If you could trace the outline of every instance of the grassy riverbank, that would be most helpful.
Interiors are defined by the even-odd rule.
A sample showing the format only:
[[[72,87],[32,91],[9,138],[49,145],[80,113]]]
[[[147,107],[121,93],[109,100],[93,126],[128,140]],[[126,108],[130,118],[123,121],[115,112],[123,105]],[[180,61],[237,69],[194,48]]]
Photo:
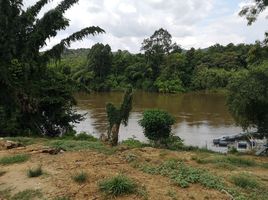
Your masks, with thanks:
[[[0,199],[12,200],[17,199],[84,199],[108,199],[112,198],[121,199],[165,199],[169,200],[182,199],[240,199],[254,199],[259,200],[268,199],[268,158],[248,155],[224,155],[195,149],[189,150],[172,151],[165,149],[158,149],[133,141],[129,141],[114,148],[104,144],[94,138],[88,138],[83,140],[66,139],[62,140],[56,139],[32,138],[7,138],[11,140],[18,141],[26,146],[8,150],[0,149]],[[51,155],[40,151],[50,147],[63,149],[65,151],[55,155]]]

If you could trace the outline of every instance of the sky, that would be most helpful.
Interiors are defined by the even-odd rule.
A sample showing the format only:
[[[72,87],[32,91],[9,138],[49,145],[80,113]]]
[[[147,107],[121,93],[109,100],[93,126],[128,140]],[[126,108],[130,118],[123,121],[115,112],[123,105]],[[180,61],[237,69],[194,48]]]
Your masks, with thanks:
[[[58,35],[54,38],[50,38],[47,42],[47,46],[43,47],[43,51],[50,48],[72,33],[89,26],[98,26],[104,29],[107,33],[96,36],[90,36],[82,41],[73,43],[70,48],[89,48],[96,43],[109,44],[114,52],[120,49],[127,50],[133,53],[140,53],[141,44],[144,39],[150,37],[154,32],[160,28],[166,29],[173,37],[173,41],[180,45],[183,49],[198,48],[204,48],[218,43],[224,45],[231,43],[237,44],[242,43],[253,43],[257,40],[264,40],[264,31],[267,31],[267,22],[266,15],[268,15],[267,9],[260,15],[256,23],[251,26],[247,26],[247,21],[238,15],[240,9],[250,1],[248,0],[81,0],[65,13],[65,17],[70,20],[70,25],[65,31],[59,31]],[[39,19],[48,10],[55,7],[61,0],[51,0],[51,2],[45,6],[39,14]],[[25,8],[34,4],[38,0],[24,0],[24,4]]]

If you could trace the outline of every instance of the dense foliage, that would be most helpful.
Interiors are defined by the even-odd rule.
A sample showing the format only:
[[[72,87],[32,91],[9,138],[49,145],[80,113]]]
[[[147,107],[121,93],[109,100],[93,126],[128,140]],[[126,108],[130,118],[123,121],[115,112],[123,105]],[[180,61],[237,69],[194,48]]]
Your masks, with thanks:
[[[236,75],[231,81],[229,87],[228,104],[231,112],[235,118],[238,123],[245,129],[252,127],[257,128],[259,133],[268,135],[268,64],[267,62],[257,67],[254,67],[247,71],[243,71]]]
[[[96,91],[122,90],[130,85],[136,89],[165,93],[172,93],[183,92],[191,90],[206,90],[224,88],[228,85],[230,78],[240,71],[247,69],[252,65],[260,64],[268,58],[268,48],[259,42],[250,45],[242,44],[235,45],[231,43],[226,46],[217,44],[206,49],[198,49],[182,50],[177,44],[172,42],[172,37],[165,29],[160,29],[142,43],[142,53],[134,54],[127,51],[119,50],[113,53],[109,45],[97,44],[90,49],[68,50],[63,56],[63,60],[57,65],[56,69],[66,74],[72,79],[82,84],[87,88]]]
[[[1,0],[0,3],[0,97],[0,135],[29,134],[35,133],[36,134],[55,136],[63,134],[72,129],[71,123],[79,121],[82,117],[73,111],[72,107],[75,103],[72,93],[75,89],[73,80],[64,74],[51,68],[47,68],[47,63],[53,59],[59,59],[63,50],[70,46],[71,42],[79,40],[88,35],[100,33],[104,31],[98,27],[89,27],[77,32],[62,40],[61,42],[45,52],[40,53],[39,50],[46,45],[46,40],[57,35],[58,30],[64,30],[69,24],[69,20],[64,17],[64,12],[79,0],[64,0],[53,9],[48,11],[40,18],[37,17],[40,11],[49,1],[47,0],[39,0],[32,6],[24,10],[22,0]]]
[[[248,70],[244,70],[234,76],[231,81],[229,85],[228,106],[237,123],[245,129],[252,128],[257,128],[260,137],[268,136],[268,62],[263,62],[261,58],[264,56],[267,57],[267,54],[263,51],[261,46],[268,47],[266,45],[268,40],[267,39],[268,33],[266,33],[266,38],[263,43],[257,43],[249,52],[248,56],[248,60],[252,66]],[[256,21],[259,14],[265,10],[268,5],[268,0],[255,0],[251,5],[243,8],[240,13],[241,16],[246,16],[249,25]]]
[[[175,123],[175,119],[168,113],[164,111],[158,110],[148,110],[143,113],[143,117],[139,122],[142,127],[143,127],[145,136],[149,139],[155,141],[161,141],[161,140],[169,138],[171,135],[171,126]]]

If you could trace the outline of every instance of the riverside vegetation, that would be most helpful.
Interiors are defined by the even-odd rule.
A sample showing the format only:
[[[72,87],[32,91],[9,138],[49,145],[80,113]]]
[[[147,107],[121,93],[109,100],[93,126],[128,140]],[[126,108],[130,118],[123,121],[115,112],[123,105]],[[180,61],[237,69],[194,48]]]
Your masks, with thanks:
[[[150,145],[131,139],[118,145],[118,135],[120,124],[127,125],[128,119],[132,106],[132,88],[166,93],[185,92],[190,90],[217,89],[228,89],[228,106],[237,123],[245,129],[253,127],[257,129],[260,137],[267,136],[268,130],[268,72],[267,57],[268,53],[267,40],[250,45],[243,44],[237,45],[230,44],[226,46],[215,45],[206,49],[197,49],[183,50],[174,42],[168,31],[161,28],[142,43],[142,53],[134,54],[124,51],[112,52],[109,45],[97,44],[88,50],[71,51],[67,49],[72,42],[80,40],[87,36],[105,33],[102,28],[94,26],[85,28],[72,34],[50,49],[40,53],[41,48],[45,46],[47,39],[56,36],[57,32],[69,26],[69,20],[64,17],[64,13],[79,0],[63,0],[54,8],[39,18],[38,14],[50,0],[40,0],[28,8],[24,9],[22,0],[1,0],[0,6],[0,137],[6,137],[0,140],[1,144],[9,140],[18,141],[26,146],[7,150],[0,149],[0,199],[7,199],[100,199],[114,198],[123,199],[216,199],[259,200],[268,199],[267,157],[257,157],[250,155],[223,155],[192,147],[185,146],[180,138],[172,136],[171,129],[174,119],[168,113],[158,110],[146,110],[140,122],[146,136],[151,140]],[[83,115],[77,114],[74,108],[76,102],[72,94],[77,91],[103,91],[115,89],[125,89],[124,84],[128,87],[120,108],[108,103],[107,112],[109,125],[108,144],[85,134],[75,135],[72,124],[83,120]],[[240,14],[246,17],[251,25],[268,4],[265,0],[256,0],[251,7],[245,7]],[[58,150],[51,155],[42,150],[49,147]]]

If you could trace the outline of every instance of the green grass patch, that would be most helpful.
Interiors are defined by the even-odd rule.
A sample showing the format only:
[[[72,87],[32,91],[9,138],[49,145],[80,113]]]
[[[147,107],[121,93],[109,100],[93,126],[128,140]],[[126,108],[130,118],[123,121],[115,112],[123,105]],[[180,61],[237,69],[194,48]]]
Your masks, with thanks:
[[[88,175],[84,172],[81,172],[74,174],[72,177],[73,180],[78,183],[81,184],[86,182],[88,178]]]
[[[225,163],[221,162],[220,163],[216,163],[215,166],[217,169],[222,169],[231,171],[236,169],[236,166],[233,165],[229,163]]]
[[[94,142],[90,141],[85,141],[67,140],[53,140],[48,143],[49,146],[56,148],[60,148],[64,149],[68,151],[72,151],[87,150],[91,150],[99,152],[105,154],[109,155],[113,154],[116,150],[117,149],[106,146],[102,143],[99,141]]]
[[[29,178],[38,177],[42,175],[43,174],[43,170],[42,170],[41,166],[40,166],[36,168],[28,169],[27,174],[27,175]]]
[[[132,138],[131,138],[123,141],[122,142],[121,144],[129,147],[130,148],[142,148],[150,145],[143,143],[138,140],[136,140]]]
[[[34,144],[36,142],[36,138],[26,137],[8,137],[4,139],[9,140],[11,141],[20,143],[26,146],[29,145]]]
[[[222,180],[218,177],[211,174],[201,169],[200,169],[185,165],[183,162],[174,160],[168,160],[170,161],[165,161],[165,162],[158,166],[153,166],[145,165],[140,167],[141,170],[147,173],[154,174],[156,174],[168,177],[181,187],[185,188],[190,186],[190,184],[198,183],[204,186],[205,187],[215,189],[219,189],[219,190],[223,188],[223,184]]]
[[[252,175],[244,173],[241,173],[237,175],[233,175],[231,178],[231,180],[236,186],[246,189],[255,189],[260,187],[260,184],[256,178],[254,178],[254,175]]]
[[[260,166],[264,168],[268,169],[268,163],[261,163]]]
[[[3,165],[8,165],[18,163],[26,162],[28,159],[29,161],[30,155],[26,154],[16,154],[18,155],[8,156],[7,156],[0,158],[0,164]]]
[[[98,140],[98,139],[91,135],[90,135],[85,132],[82,132],[78,134],[73,137],[74,140],[87,141],[97,142]]]
[[[194,159],[192,158],[194,160],[198,163],[201,164],[205,164],[212,163],[216,164],[223,163],[231,165],[238,167],[252,167],[257,166],[257,163],[253,160],[247,158],[243,158],[238,156],[230,155],[226,155],[228,156],[218,156],[210,158],[203,158],[195,157]]]
[[[131,179],[126,176],[122,175],[120,175],[101,181],[99,184],[99,189],[106,194],[112,196],[123,196],[121,195],[136,193],[137,191],[137,184]]]
[[[36,190],[29,189],[19,192],[13,196],[10,200],[24,200],[39,199],[43,196],[40,190]]]

